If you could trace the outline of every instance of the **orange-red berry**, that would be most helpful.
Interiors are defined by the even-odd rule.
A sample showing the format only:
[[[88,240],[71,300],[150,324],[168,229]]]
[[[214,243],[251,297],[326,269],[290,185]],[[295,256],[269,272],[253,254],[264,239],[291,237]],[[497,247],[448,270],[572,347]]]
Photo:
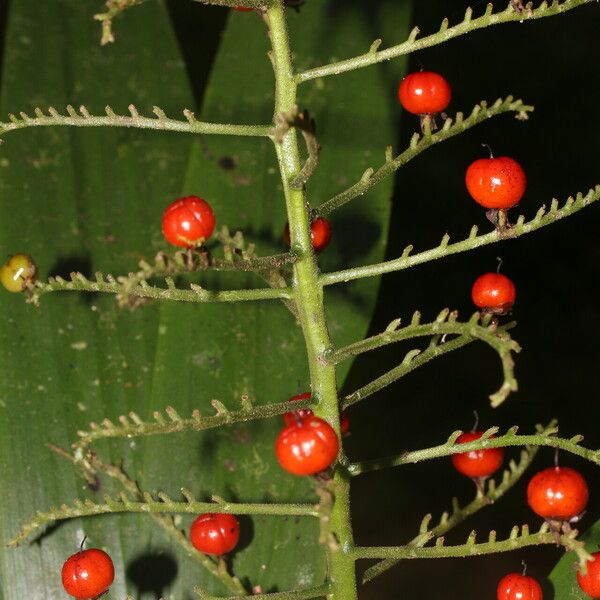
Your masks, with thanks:
[[[538,473],[530,480],[527,490],[527,501],[533,512],[546,519],[553,519],[568,520],[580,514],[587,506],[589,495],[587,483],[581,474],[572,468],[555,466],[544,470]]]
[[[452,94],[450,86],[446,79],[437,73],[433,72],[422,71],[409,74],[401,82],[398,89],[398,97],[401,104],[405,110],[414,114],[425,114],[436,113],[445,110],[450,102]]]
[[[212,208],[207,201],[196,196],[188,196],[176,200],[167,206],[162,216],[162,231],[167,242],[180,247],[193,248],[200,245],[213,234],[216,221]]]
[[[190,530],[190,540],[196,549],[206,554],[215,555],[223,555],[232,551],[237,545],[239,540],[240,530],[239,522],[234,515],[222,513],[207,513],[199,516],[193,521]]]
[[[526,190],[527,182],[526,175],[518,162],[509,157],[500,157],[496,158],[485,158],[474,161],[467,169],[465,179],[467,189],[472,198],[478,203],[488,209],[508,209],[519,203]]]
[[[586,575],[582,574],[581,570],[577,572],[577,579],[580,589],[593,599],[600,599],[600,551],[592,554],[592,559],[587,561],[587,570]]]
[[[511,310],[516,298],[516,289],[514,284],[509,278],[502,274],[491,272],[479,276],[474,283],[471,292],[473,302],[477,307],[486,311],[498,314],[503,314]]]
[[[504,452],[503,448],[491,448],[489,449],[481,449],[452,455],[451,459],[454,466],[461,474],[473,478],[488,477],[500,468],[502,464],[504,456]],[[457,444],[462,444],[474,441],[480,438],[484,432],[478,431],[464,433],[459,436],[456,441]],[[493,439],[494,435],[489,438]]]
[[[326,219],[322,217],[316,217],[311,223],[311,242],[315,252],[319,252],[325,249],[329,243],[332,235],[330,222]],[[286,224],[284,231],[284,239],[288,247],[291,243],[290,236],[289,224]]]
[[[543,600],[543,595],[541,587],[537,580],[531,577],[517,573],[511,573],[501,579],[497,587],[497,600]]]
[[[282,468],[295,475],[312,475],[327,469],[336,459],[339,449],[339,440],[334,430],[326,421],[313,416],[286,427],[282,430],[276,441],[275,448],[276,456]]]
[[[286,426],[293,425],[305,419],[313,416],[313,411],[309,408],[305,408],[288,412],[282,415]],[[340,415],[340,430],[342,435],[348,435],[350,431],[350,419],[346,411],[343,411]],[[311,392],[306,392],[289,398],[289,402],[299,401],[311,398]]]
[[[108,590],[114,579],[114,566],[109,554],[99,549],[87,549],[76,553],[68,558],[63,565],[61,574],[63,587],[68,594],[79,600],[89,600],[99,596]]]

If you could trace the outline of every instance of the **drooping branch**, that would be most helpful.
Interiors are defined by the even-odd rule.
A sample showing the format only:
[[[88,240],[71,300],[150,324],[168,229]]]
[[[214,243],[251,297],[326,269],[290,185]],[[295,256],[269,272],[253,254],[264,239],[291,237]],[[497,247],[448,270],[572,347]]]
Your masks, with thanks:
[[[122,127],[212,135],[263,137],[270,137],[273,132],[273,125],[245,125],[197,122],[193,112],[187,109],[182,112],[186,120],[170,119],[160,107],[153,107],[154,117],[145,117],[140,115],[136,107],[132,103],[128,108],[130,115],[117,115],[109,105],[105,109],[106,116],[99,116],[91,115],[85,106],[81,106],[78,112],[71,104],[66,107],[66,115],[61,114],[53,107],[48,108],[47,115],[39,108],[35,108],[33,117],[24,112],[20,112],[18,117],[9,113],[7,122],[0,122],[0,137],[8,132],[31,127],[65,126],[80,127]]]
[[[503,368],[503,382],[499,390],[490,396],[491,404],[495,407],[502,403],[511,391],[516,391],[518,386],[513,370],[514,364],[511,353],[520,351],[520,346],[505,332],[512,324],[499,328],[489,315],[483,317],[476,312],[468,322],[462,323],[456,321],[458,314],[447,309],[440,313],[433,323],[420,324],[420,313],[415,312],[411,324],[398,330],[399,320],[393,321],[383,333],[336,350],[328,359],[334,363],[395,342],[430,335],[434,336],[429,345],[424,351],[416,349],[410,350],[399,365],[355,391],[345,396],[341,407],[346,408],[368,397],[419,367],[440,356],[464,346],[475,340],[483,341],[496,351],[501,360]],[[445,341],[445,335],[458,335],[453,340]]]
[[[483,508],[489,506],[497,501],[508,491],[512,488],[525,472],[538,452],[539,447],[528,447],[521,451],[520,461],[517,463],[512,459],[509,464],[509,469],[503,472],[501,483],[497,486],[494,479],[488,479],[484,493],[479,492],[471,502],[461,507],[456,498],[452,499],[452,513],[445,512],[436,526],[430,528],[432,514],[426,515],[421,524],[419,535],[410,541],[408,545],[419,546],[424,546],[431,540],[443,535]],[[363,575],[363,583],[367,583],[396,565],[400,561],[396,559],[385,559],[367,569]]]
[[[438,32],[422,38],[418,39],[419,28],[415,27],[411,32],[407,40],[399,44],[383,50],[379,50],[382,41],[378,38],[366,53],[352,58],[310,69],[296,75],[296,82],[301,83],[315,79],[339,74],[387,61],[426,48],[441,44],[461,35],[490,26],[510,22],[520,22],[558,15],[596,0],[554,0],[550,3],[545,0],[534,10],[529,2],[528,8],[523,11],[516,10],[514,2],[510,2],[504,10],[494,13],[494,8],[491,3],[487,4],[485,12],[481,17],[473,18],[473,12],[472,8],[467,8],[463,21],[450,28],[448,18],[444,19]]]
[[[445,546],[443,537],[438,538],[435,546],[425,547],[410,546],[384,547],[357,547],[352,550],[352,555],[357,559],[369,559],[380,558],[401,560],[406,559],[425,559],[476,556],[511,551],[530,546],[560,543],[566,550],[575,552],[579,558],[580,564],[584,565],[591,556],[585,549],[583,542],[578,541],[576,537],[578,532],[574,530],[568,534],[558,536],[554,531],[550,531],[548,523],[544,523],[537,533],[531,534],[527,525],[513,528],[508,539],[497,541],[495,531],[489,532],[488,542],[476,543],[476,531],[472,532],[465,544],[452,546]]]
[[[199,410],[194,411],[191,418],[183,418],[171,406],[165,409],[165,414],[157,411],[153,414],[154,422],[145,422],[134,412],[119,417],[119,424],[114,423],[108,419],[104,419],[100,424],[91,423],[89,431],[78,431],[79,440],[73,444],[73,448],[83,449],[99,439],[116,438],[128,438],[172,433],[177,432],[206,430],[226,425],[248,421],[269,418],[280,415],[291,410],[288,402],[254,407],[247,397],[242,398],[243,408],[237,411],[230,411],[219,401],[213,399],[212,404],[216,410],[216,414],[208,416],[202,416]],[[297,401],[294,405],[295,409],[306,408],[315,402],[311,399]]]
[[[546,212],[545,206],[540,207],[534,218],[526,223],[524,215],[519,216],[516,224],[509,228],[501,230],[495,229],[489,233],[478,235],[478,226],[473,226],[468,237],[461,241],[450,244],[450,236],[446,233],[437,247],[411,256],[413,246],[407,246],[399,258],[380,263],[322,274],[321,279],[323,285],[331,285],[402,270],[451,255],[471,250],[507,239],[516,238],[539,229],[571,215],[600,199],[600,184],[585,194],[579,193],[574,197],[569,197],[563,206],[559,207],[558,200],[552,199],[550,211]]]
[[[53,508],[44,512],[39,512],[21,527],[20,531],[9,541],[8,546],[16,546],[32,534],[49,524],[70,519],[102,514],[125,513],[146,513],[167,515],[182,514],[200,514],[208,512],[215,512],[239,515],[300,516],[320,517],[315,505],[303,504],[264,504],[227,502],[219,498],[211,502],[199,502],[190,491],[182,488],[183,501],[175,501],[163,492],[159,492],[156,499],[148,493],[143,493],[143,500],[134,500],[124,491],[117,499],[106,495],[103,503],[96,503],[90,500],[82,501],[77,500],[71,505],[62,504],[59,508]]]
[[[370,168],[365,171],[359,181],[345,190],[320,205],[315,211],[319,214],[325,216],[353,199],[362,195],[391,175],[411,160],[433,145],[451,138],[483,122],[492,117],[509,112],[517,112],[516,117],[521,120],[526,119],[529,112],[534,110],[533,106],[526,105],[520,100],[515,100],[510,96],[505,99],[498,99],[491,107],[484,101],[474,107],[470,115],[465,120],[462,113],[457,113],[454,119],[448,118],[444,121],[442,128],[432,133],[430,128],[422,135],[415,133],[412,138],[409,147],[396,157],[391,157],[391,150],[387,152],[385,164],[376,170]]]
[[[96,274],[96,281],[89,280],[82,273],[72,273],[69,281],[59,276],[51,277],[45,282],[38,281],[30,288],[28,302],[38,305],[40,297],[47,293],[71,291],[108,293],[123,297],[130,297],[168,301],[207,303],[238,302],[279,299],[291,299],[291,292],[290,288],[267,288],[213,291],[205,289],[196,284],[190,284],[189,289],[180,289],[176,287],[173,279],[169,277],[165,278],[166,287],[152,286],[144,280],[132,285],[126,280],[118,281],[111,275]]]
[[[406,451],[398,455],[383,458],[347,464],[348,471],[353,475],[357,475],[367,472],[411,464],[464,452],[489,448],[516,446],[544,446],[556,448],[573,454],[596,464],[600,465],[600,450],[593,450],[579,446],[584,437],[578,434],[569,439],[557,437],[558,428],[553,426],[544,429],[538,426],[538,433],[529,435],[517,435],[518,427],[514,426],[506,434],[496,437],[491,437],[499,431],[497,427],[490,428],[477,440],[462,444],[455,443],[462,431],[455,431],[444,444],[425,449],[413,451]]]

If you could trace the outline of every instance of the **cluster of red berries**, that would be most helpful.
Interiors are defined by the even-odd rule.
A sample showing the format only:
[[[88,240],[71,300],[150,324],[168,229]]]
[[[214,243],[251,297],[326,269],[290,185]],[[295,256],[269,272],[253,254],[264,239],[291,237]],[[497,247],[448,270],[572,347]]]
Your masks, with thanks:
[[[530,481],[527,488],[527,503],[536,514],[555,524],[558,531],[560,523],[578,519],[587,506],[589,495],[587,483],[579,472],[569,467],[554,466],[537,473]],[[476,450],[452,455],[452,463],[460,473],[480,482],[494,473],[501,467],[504,457],[503,447]],[[538,582],[533,578],[523,575],[513,573],[504,577],[498,585],[497,596],[498,600],[542,600],[542,592]],[[600,560],[588,562],[587,575],[577,574],[578,581],[582,590],[593,598],[600,599]],[[461,434],[455,442],[459,444],[468,443],[481,438],[484,432],[480,430]],[[493,434],[488,439],[494,439]]]
[[[285,426],[277,438],[275,445],[276,456],[282,468],[295,475],[314,475],[328,469],[336,459],[339,449],[339,440],[333,428],[324,420],[314,415],[312,409],[300,409],[283,414]],[[350,428],[350,421],[347,413],[343,412],[340,419],[340,427],[342,435],[348,435]],[[311,399],[311,394],[307,392],[288,399],[291,402]]]

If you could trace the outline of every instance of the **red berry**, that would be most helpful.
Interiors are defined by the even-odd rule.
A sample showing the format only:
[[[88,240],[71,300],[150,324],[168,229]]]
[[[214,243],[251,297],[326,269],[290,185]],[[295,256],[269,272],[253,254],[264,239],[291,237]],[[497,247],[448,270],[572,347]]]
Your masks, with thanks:
[[[502,578],[499,583],[497,589],[497,600],[543,600],[543,594],[540,584],[534,578],[516,573],[511,573]]]
[[[109,555],[100,549],[87,549],[70,556],[65,562],[62,568],[62,584],[68,594],[80,600],[96,598],[108,590],[114,579],[114,565]]]
[[[399,86],[398,91],[399,100],[404,109],[414,114],[421,114],[436,113],[444,110],[450,102],[452,93],[451,88],[446,79],[437,73],[423,71],[410,74],[403,79]]]
[[[481,275],[477,278],[473,285],[471,293],[473,303],[478,307],[494,313],[503,314],[511,310],[516,298],[516,289],[514,284],[507,276],[497,273],[492,272]]]
[[[313,416],[313,412],[310,408],[305,408],[282,414],[286,426],[294,425],[305,419]],[[340,428],[342,436],[348,435],[350,431],[350,419],[346,411],[343,411],[340,415]],[[291,402],[295,401],[299,401],[311,398],[311,392],[307,392],[292,397],[287,400]]]
[[[452,462],[455,468],[462,474],[472,478],[486,477],[489,476],[501,467],[503,461],[504,453],[503,448],[492,448],[471,451],[452,455]],[[484,434],[481,431],[462,433],[457,439],[456,443],[461,444],[471,442],[480,438]],[[493,439],[493,434],[489,439]]]
[[[189,196],[176,200],[168,205],[164,212],[162,219],[162,229],[165,239],[171,244],[182,247],[191,248],[198,246],[212,235],[215,225],[215,218],[212,208],[205,200],[195,196]]]
[[[476,202],[488,209],[508,209],[518,204],[525,192],[527,183],[526,175],[519,163],[509,157],[477,159],[467,169],[465,179],[467,189],[469,193]]]
[[[331,225],[329,221],[322,217],[318,217],[311,222],[311,240],[314,251],[319,252],[323,250],[329,244],[331,237]],[[291,243],[290,236],[289,224],[286,224],[284,231],[284,239],[288,247]]]
[[[577,573],[577,580],[581,590],[594,599],[600,599],[600,551],[592,554],[593,559],[587,561],[587,572],[584,576],[579,570]]]
[[[313,475],[326,469],[333,463],[337,456],[339,448],[339,442],[336,434],[332,427],[322,419],[313,416],[285,428],[281,432],[275,444],[275,452],[280,465],[287,471],[296,475]]]
[[[239,541],[240,529],[239,523],[236,517],[230,514],[218,513],[207,513],[199,516],[193,521],[190,530],[190,540],[196,549],[206,554],[217,555],[223,555],[233,550]]]
[[[580,514],[587,505],[589,496],[587,483],[579,472],[571,468],[555,466],[544,470],[538,473],[530,480],[527,490],[527,501],[532,510],[541,517],[548,519],[561,519],[568,520]]]
[[[237,11],[250,11],[254,10],[254,9],[250,7],[246,7],[239,6],[235,7],[232,8]]]
[[[313,417],[313,411],[309,408],[306,408],[297,410],[282,414],[286,426],[295,425],[297,422],[309,417]],[[289,398],[289,402],[299,401],[311,398],[311,392],[306,392]]]

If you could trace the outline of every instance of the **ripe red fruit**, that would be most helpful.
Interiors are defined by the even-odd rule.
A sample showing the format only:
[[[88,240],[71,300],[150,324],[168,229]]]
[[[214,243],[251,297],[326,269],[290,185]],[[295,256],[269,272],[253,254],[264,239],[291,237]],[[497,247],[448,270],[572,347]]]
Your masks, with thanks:
[[[454,466],[461,474],[473,478],[488,477],[502,466],[504,452],[503,448],[491,448],[471,451],[452,455],[451,459]],[[477,431],[464,433],[459,436],[456,441],[457,444],[464,444],[481,438],[484,432]],[[489,438],[493,439],[494,435]]]
[[[516,573],[511,573],[502,578],[499,583],[497,589],[497,600],[543,600],[543,594],[540,584],[534,578]]]
[[[240,529],[239,523],[236,517],[230,514],[218,513],[207,513],[199,516],[193,521],[190,530],[190,540],[196,549],[206,554],[217,555],[223,555],[233,550],[239,541]]]
[[[329,244],[331,237],[331,225],[329,221],[322,217],[318,217],[311,222],[311,240],[314,251],[319,252],[323,250]],[[291,243],[290,236],[289,224],[286,224],[284,231],[284,239],[288,247]]]
[[[295,475],[313,475],[326,469],[333,463],[337,456],[339,448],[339,441],[335,432],[329,424],[320,418],[313,416],[286,427],[282,430],[276,441],[275,448],[276,456],[283,469]]]
[[[450,102],[452,93],[451,88],[447,80],[437,73],[423,71],[410,74],[403,79],[398,88],[398,97],[401,104],[408,112],[415,114],[423,114],[436,113],[444,110]]]
[[[165,239],[170,243],[177,246],[188,248],[196,247],[210,237],[215,227],[215,218],[212,208],[205,200],[195,196],[188,196],[176,200],[167,206],[162,217],[162,229]]]
[[[286,426],[291,426],[305,419],[313,416],[313,411],[309,408],[305,408],[282,414]],[[349,434],[350,428],[350,419],[346,411],[343,411],[340,416],[340,429],[343,436]],[[289,402],[299,401],[311,398],[311,392],[307,392],[289,398]]]
[[[592,553],[593,560],[587,560],[587,572],[584,576],[579,570],[577,573],[577,580],[581,590],[594,599],[600,599],[600,552]]]
[[[509,157],[477,159],[467,169],[465,179],[467,189],[469,193],[476,202],[488,209],[508,209],[518,204],[525,192],[527,183],[526,175],[519,163]]]
[[[568,520],[580,514],[585,508],[588,502],[589,495],[587,483],[580,473],[572,468],[555,466],[544,470],[538,473],[530,480],[527,490],[527,502],[534,512],[545,519],[559,519]]]
[[[491,272],[482,275],[477,278],[473,285],[471,293],[473,303],[478,307],[487,311],[499,314],[503,314],[511,310],[516,298],[516,289],[514,283],[507,276],[497,273]]]
[[[63,587],[69,595],[81,600],[95,598],[108,590],[114,579],[114,566],[109,554],[99,549],[87,549],[76,553],[68,558],[63,565],[61,574]]]

